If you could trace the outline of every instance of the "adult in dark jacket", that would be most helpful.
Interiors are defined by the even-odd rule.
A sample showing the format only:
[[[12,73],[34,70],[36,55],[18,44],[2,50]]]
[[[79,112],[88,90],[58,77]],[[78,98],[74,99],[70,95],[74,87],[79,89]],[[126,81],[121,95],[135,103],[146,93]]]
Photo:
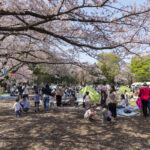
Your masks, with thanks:
[[[47,110],[49,109],[49,96],[51,96],[51,88],[50,90],[48,83],[45,88],[42,88],[43,100],[44,105],[44,109]]]
[[[105,91],[102,91],[101,94],[100,104],[101,106],[105,106],[106,105],[107,95]]]
[[[19,93],[19,95],[22,99],[22,95],[23,91],[21,83],[20,83],[17,88]]]

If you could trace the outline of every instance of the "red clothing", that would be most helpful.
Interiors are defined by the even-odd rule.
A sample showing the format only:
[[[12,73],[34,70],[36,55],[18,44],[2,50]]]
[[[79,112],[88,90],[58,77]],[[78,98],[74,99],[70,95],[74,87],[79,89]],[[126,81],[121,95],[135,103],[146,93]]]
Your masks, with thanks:
[[[139,95],[141,99],[142,100],[146,100],[147,102],[150,98],[150,89],[146,87],[144,87],[140,89]]]

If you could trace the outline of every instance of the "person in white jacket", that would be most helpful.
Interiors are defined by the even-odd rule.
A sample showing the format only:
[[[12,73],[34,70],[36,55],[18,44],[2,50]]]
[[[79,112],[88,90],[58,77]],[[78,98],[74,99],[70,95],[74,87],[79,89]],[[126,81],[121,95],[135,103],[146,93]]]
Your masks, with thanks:
[[[88,120],[92,119],[93,121],[93,118],[96,114],[95,110],[94,112],[94,107],[92,106],[87,110],[86,111],[84,115],[85,120],[86,119],[90,119]]]

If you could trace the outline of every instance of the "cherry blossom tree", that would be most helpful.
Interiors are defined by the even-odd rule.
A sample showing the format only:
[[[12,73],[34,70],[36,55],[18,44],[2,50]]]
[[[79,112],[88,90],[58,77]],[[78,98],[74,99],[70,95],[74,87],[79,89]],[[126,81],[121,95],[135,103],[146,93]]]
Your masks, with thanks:
[[[122,66],[120,70],[118,75],[115,77],[115,82],[121,84],[127,85],[131,85],[135,80],[135,78],[134,78],[132,73],[130,71],[130,65],[128,64],[124,64],[126,65]]]
[[[103,51],[113,51],[124,56],[131,54],[141,55],[144,52],[149,54],[147,47],[150,43],[149,36],[149,29],[150,1],[144,1],[143,5],[139,6],[135,5],[137,4],[120,6],[121,0],[70,0],[3,0],[0,4],[0,45],[1,69],[8,67],[8,70],[15,71],[19,67],[23,65],[34,64],[41,64],[45,63],[50,64],[73,64],[80,65],[78,57],[81,53],[85,53],[92,57],[97,58],[98,54]],[[11,68],[9,62],[13,62]]]

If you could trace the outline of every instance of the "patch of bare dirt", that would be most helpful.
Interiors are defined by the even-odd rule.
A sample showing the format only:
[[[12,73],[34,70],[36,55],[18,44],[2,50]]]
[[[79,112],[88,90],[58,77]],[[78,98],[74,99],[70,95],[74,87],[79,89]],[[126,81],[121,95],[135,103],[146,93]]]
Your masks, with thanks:
[[[14,99],[0,99],[0,150],[150,150],[150,117],[146,120],[141,116],[129,117],[131,118],[123,117],[118,117],[118,120],[114,123],[106,125],[103,124],[100,117],[94,122],[90,122],[83,119],[83,115],[84,111],[82,109],[74,108],[62,108],[51,111],[46,112],[42,111],[40,113],[34,113],[33,107],[28,114],[23,114],[21,118],[15,118],[13,113],[12,107],[14,103]],[[42,105],[40,109],[42,110]]]

